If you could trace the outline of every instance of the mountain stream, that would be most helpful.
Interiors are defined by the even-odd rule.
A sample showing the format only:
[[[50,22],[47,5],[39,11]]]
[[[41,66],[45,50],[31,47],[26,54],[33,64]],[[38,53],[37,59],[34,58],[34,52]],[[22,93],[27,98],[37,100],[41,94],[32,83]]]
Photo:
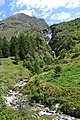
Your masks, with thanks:
[[[14,108],[13,109],[19,110],[22,108],[20,107],[25,108],[25,103],[27,102],[26,99],[28,96],[27,95],[23,95],[20,91],[19,89],[26,85],[27,81],[28,83],[28,78],[27,80],[22,80],[18,82],[20,83],[18,83],[13,87],[17,89],[13,90],[11,89],[7,92],[9,93],[5,96],[3,96],[6,104],[10,107]],[[57,110],[60,105],[58,102],[55,106],[55,110],[51,110],[47,107],[43,107],[45,106],[40,104],[41,103],[36,103],[35,100],[32,104],[31,102],[31,111],[34,111],[35,113],[36,114],[32,114],[31,117],[34,118],[40,118],[42,116],[53,116],[52,120],[77,120],[75,118],[68,115],[64,115],[63,113],[59,112],[57,112]]]

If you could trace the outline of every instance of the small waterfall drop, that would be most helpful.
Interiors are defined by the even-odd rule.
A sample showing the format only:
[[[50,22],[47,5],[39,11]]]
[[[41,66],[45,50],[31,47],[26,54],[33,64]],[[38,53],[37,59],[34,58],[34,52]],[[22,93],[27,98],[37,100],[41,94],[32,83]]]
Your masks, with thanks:
[[[50,33],[46,35],[47,41],[47,43],[48,45],[52,37],[52,33]]]
[[[56,55],[55,51],[52,51],[52,53],[54,57],[54,59],[56,59]]]
[[[52,33],[48,33],[50,34],[46,34],[47,43],[48,45],[52,37]],[[53,54],[54,59],[56,59],[56,55],[55,51],[52,51],[52,56]]]

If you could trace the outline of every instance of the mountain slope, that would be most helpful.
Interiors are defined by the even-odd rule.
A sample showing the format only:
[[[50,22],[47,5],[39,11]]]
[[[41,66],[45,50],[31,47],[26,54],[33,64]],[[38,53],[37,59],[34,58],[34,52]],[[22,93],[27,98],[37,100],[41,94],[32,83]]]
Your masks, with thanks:
[[[0,23],[0,36],[1,34],[0,43],[1,43],[0,48],[0,58],[12,56],[15,56],[15,60],[18,65],[18,62],[17,62],[19,59],[24,61],[23,65],[30,69],[31,70],[36,72],[39,73],[40,68],[42,68],[47,64],[51,64],[53,60],[52,56],[50,54],[50,48],[46,43],[44,38],[44,34],[45,32],[48,33],[49,26],[47,24],[43,19],[38,19],[34,17],[31,17],[22,13],[20,13],[12,16],[1,22]],[[6,37],[3,37],[4,36]]]
[[[80,18],[76,19],[71,21],[58,24],[50,26],[53,34],[52,40],[50,41],[50,45],[52,48],[52,49],[56,51],[57,55],[58,55],[69,52],[70,53],[79,53],[80,49],[79,50],[80,46]]]
[[[35,17],[31,17],[22,13],[18,14],[17,14],[10,17],[0,22],[0,36],[3,36],[1,37],[6,36],[7,38],[11,38],[12,35],[18,35],[23,32],[32,32],[33,33],[35,31],[39,31],[40,32],[44,30],[47,30],[47,32],[49,28],[47,24],[44,20],[45,19],[39,19]]]

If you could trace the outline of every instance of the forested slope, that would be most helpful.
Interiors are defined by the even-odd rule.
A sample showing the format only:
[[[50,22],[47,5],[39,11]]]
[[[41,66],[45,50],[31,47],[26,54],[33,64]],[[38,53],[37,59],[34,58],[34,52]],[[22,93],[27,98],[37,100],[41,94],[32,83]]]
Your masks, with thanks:
[[[50,45],[55,52],[56,50],[57,55],[60,55],[62,58],[65,57],[65,53],[68,53],[69,51],[69,55],[71,53],[79,54],[80,52],[80,18],[67,22],[65,22],[57,24],[50,26],[53,34],[52,40],[50,41]]]

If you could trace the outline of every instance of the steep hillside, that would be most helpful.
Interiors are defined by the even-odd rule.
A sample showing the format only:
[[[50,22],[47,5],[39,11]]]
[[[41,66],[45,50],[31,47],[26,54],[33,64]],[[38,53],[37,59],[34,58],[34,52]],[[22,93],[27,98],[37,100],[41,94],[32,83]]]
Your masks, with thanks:
[[[64,23],[57,24],[50,26],[53,34],[52,40],[50,41],[50,45],[52,48],[52,50],[56,51],[57,56],[58,55],[61,55],[62,59],[63,58],[65,57],[65,53],[68,53],[69,51],[69,55],[71,53],[78,53],[76,54],[80,53],[80,18],[67,22],[62,22]]]
[[[39,19],[35,17],[31,17],[22,13],[19,14],[17,14],[12,16],[8,18],[3,21],[0,22],[0,36],[3,36],[1,37],[6,36],[7,38],[11,38],[12,35],[18,35],[23,32],[32,32],[32,33],[36,31],[42,32],[40,31],[47,30],[48,31],[49,26],[47,24],[44,20],[45,19]]]

